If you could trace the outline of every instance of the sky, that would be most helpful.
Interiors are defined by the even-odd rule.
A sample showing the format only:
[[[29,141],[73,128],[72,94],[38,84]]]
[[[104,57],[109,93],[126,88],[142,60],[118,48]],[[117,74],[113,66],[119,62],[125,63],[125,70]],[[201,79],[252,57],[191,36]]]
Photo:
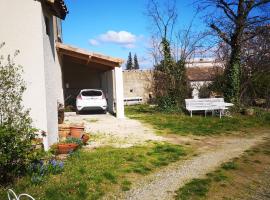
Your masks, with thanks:
[[[136,53],[139,60],[139,64],[141,68],[151,68],[153,64],[149,54],[150,41],[151,35],[151,24],[150,20],[146,15],[147,0],[65,0],[69,13],[63,23],[63,39],[64,43],[85,49],[89,51],[103,54],[114,57],[121,58],[126,60],[130,51],[133,55]],[[178,23],[174,30],[183,29],[188,26],[190,22],[194,17],[195,9],[190,0],[177,0]],[[205,26],[199,16],[194,21],[194,26],[198,30],[203,30]]]

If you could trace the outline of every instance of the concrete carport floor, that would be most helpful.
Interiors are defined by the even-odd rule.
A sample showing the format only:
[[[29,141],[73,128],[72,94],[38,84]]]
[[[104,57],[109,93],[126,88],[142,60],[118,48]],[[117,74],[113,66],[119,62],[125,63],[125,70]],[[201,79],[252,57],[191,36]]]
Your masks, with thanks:
[[[89,52],[84,50],[60,43],[56,43],[56,47],[61,58],[62,74],[63,84],[63,88],[66,106],[69,104],[75,106],[76,97],[81,89],[101,89],[104,93],[107,100],[108,106],[108,111],[111,113],[115,113],[117,118],[124,118],[123,86],[123,81],[121,63],[124,61],[120,59]]]

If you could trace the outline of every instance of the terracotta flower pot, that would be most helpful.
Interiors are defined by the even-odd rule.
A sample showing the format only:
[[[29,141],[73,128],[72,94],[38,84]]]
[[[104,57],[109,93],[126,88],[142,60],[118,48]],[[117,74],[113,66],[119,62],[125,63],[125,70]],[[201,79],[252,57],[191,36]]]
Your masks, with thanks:
[[[87,134],[83,134],[81,140],[82,138],[83,143],[86,144],[87,142],[90,138],[91,137]]]
[[[75,150],[78,146],[78,144],[72,143],[69,143],[65,144],[58,144],[58,153],[61,154],[66,154],[71,152]]]
[[[81,138],[84,132],[84,127],[80,126],[71,126],[70,129],[70,133],[71,137],[82,139]]]

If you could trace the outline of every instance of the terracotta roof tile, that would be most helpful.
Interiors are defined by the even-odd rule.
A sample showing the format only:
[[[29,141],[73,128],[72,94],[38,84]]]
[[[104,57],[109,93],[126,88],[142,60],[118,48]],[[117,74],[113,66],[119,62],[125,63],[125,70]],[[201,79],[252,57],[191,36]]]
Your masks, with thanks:
[[[213,80],[216,75],[221,73],[223,72],[222,68],[218,67],[189,67],[185,70],[187,71],[187,76],[190,81],[209,81]]]

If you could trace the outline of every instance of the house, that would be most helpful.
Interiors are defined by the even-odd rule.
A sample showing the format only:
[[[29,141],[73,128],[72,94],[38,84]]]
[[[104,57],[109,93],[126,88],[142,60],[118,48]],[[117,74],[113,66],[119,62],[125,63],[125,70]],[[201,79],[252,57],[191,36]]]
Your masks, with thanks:
[[[33,120],[33,125],[37,128],[46,132],[47,136],[43,140],[44,146],[46,150],[54,143],[58,141],[57,108],[59,103],[64,104],[64,96],[67,96],[70,91],[75,88],[79,90],[84,88],[95,87],[101,88],[105,90],[107,95],[109,108],[110,112],[115,112],[117,117],[124,118],[123,93],[122,69],[121,66],[122,60],[89,52],[63,44],[62,41],[62,35],[61,20],[64,20],[68,12],[64,0],[0,0],[0,17],[1,23],[0,36],[0,40],[6,44],[1,50],[1,54],[13,54],[15,50],[19,50],[20,54],[16,58],[16,63],[23,66],[24,72],[23,76],[27,85],[27,89],[24,95],[23,100],[25,107],[30,109],[30,115]]]
[[[215,62],[215,60],[210,58],[203,58],[205,59],[199,58],[201,59],[194,59],[188,62],[187,65],[187,76],[193,90],[192,93],[192,97],[195,98],[199,98],[199,92],[200,88],[204,85],[207,85],[213,81],[216,76],[217,75],[223,73],[223,67],[222,63],[218,62],[220,63]]]

